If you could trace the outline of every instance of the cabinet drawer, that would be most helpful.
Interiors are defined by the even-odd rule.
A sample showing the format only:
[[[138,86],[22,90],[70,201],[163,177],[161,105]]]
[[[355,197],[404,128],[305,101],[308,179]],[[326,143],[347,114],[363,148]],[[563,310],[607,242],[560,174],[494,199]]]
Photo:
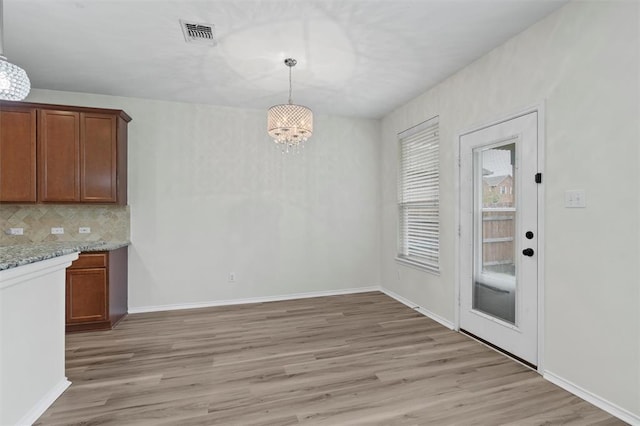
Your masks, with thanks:
[[[78,259],[72,263],[69,269],[89,268],[98,268],[107,266],[107,252],[97,252],[95,253],[84,253],[80,254]]]

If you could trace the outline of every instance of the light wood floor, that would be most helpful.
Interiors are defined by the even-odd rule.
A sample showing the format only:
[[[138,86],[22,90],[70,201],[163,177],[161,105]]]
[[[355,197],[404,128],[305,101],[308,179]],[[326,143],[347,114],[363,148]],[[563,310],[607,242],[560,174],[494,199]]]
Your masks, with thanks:
[[[546,381],[536,373],[461,334],[449,330],[383,294],[376,292],[360,294],[257,304],[131,315],[113,331],[75,334],[67,336],[67,374],[73,384],[41,417],[36,425],[284,425],[303,423],[331,425],[359,424],[408,425],[547,425],[551,424],[608,425],[625,424]]]

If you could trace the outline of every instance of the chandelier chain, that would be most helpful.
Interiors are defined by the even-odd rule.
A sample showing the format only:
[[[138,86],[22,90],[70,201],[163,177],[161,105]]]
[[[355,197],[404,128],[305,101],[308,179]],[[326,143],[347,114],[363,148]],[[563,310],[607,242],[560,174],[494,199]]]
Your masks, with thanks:
[[[292,66],[289,66],[289,96],[288,103],[291,104],[292,104]]]

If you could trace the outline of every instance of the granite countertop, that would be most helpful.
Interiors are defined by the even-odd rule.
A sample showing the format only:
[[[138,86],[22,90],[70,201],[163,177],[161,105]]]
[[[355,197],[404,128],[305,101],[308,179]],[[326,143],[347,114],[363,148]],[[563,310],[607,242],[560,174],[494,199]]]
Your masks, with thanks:
[[[130,245],[128,241],[99,241],[95,242],[48,242],[0,246],[0,271],[60,256],[77,252],[86,252],[109,251]]]
[[[84,252],[109,251],[115,250],[123,247],[128,246],[131,244],[129,241],[101,241],[97,242],[94,242],[92,246],[89,246],[79,251]],[[85,244],[83,243],[76,243],[79,244]]]

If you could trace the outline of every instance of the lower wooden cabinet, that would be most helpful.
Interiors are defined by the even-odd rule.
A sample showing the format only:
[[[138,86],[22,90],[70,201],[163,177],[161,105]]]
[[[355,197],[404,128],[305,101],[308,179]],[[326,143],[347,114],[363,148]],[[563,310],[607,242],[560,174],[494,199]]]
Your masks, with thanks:
[[[127,247],[123,247],[112,251],[81,253],[78,258],[66,271],[66,332],[111,329],[127,314],[127,296],[128,292],[127,273],[128,268]]]
[[[107,321],[108,289],[106,268],[91,268],[89,269],[71,269],[67,271],[67,325],[90,322],[103,321]]]

